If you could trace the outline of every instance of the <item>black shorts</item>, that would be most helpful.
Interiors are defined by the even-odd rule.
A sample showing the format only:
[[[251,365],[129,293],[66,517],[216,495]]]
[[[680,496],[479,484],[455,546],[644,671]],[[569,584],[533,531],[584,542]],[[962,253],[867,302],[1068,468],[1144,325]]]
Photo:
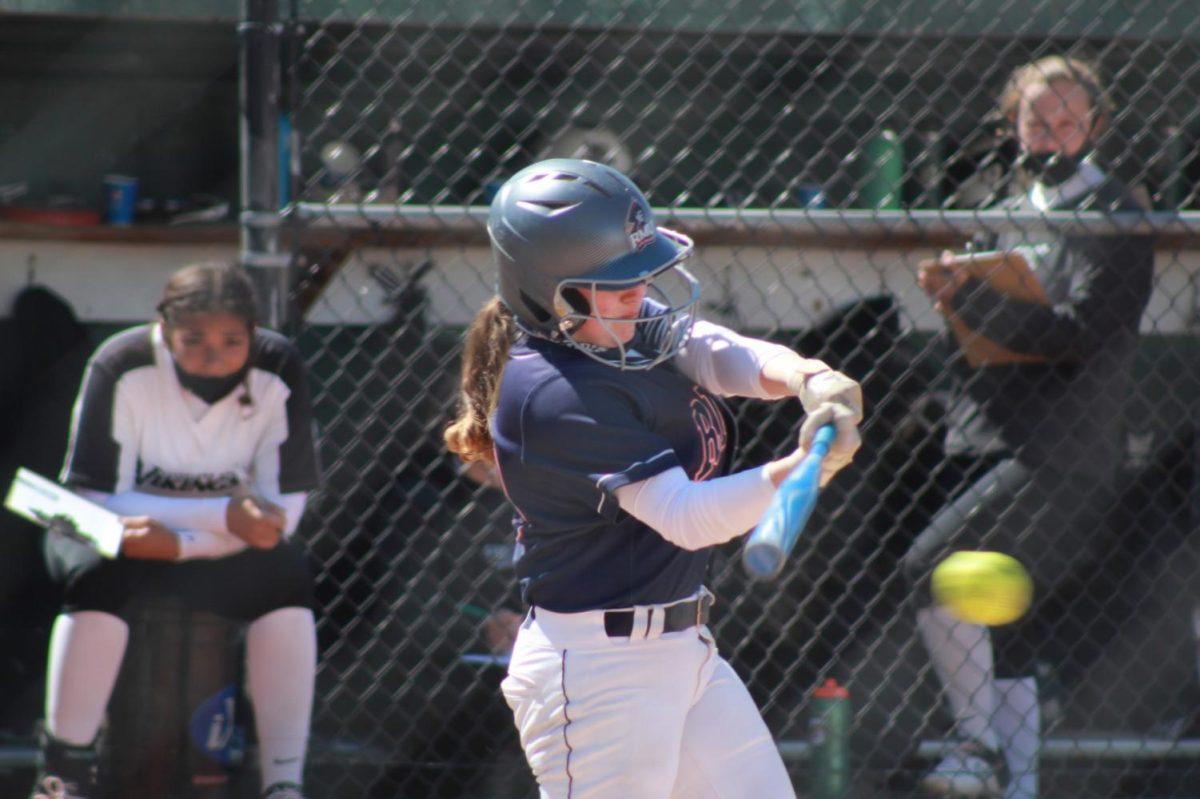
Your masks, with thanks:
[[[277,609],[288,607],[313,608],[313,585],[307,557],[302,546],[294,542],[282,542],[271,550],[251,549],[219,559],[199,559],[180,562],[148,561],[121,557],[111,560],[102,557],[91,547],[55,534],[47,534],[45,546],[50,575],[64,588],[64,612],[91,610],[106,612],[126,620],[134,608],[160,600],[173,600],[189,610],[210,612],[235,621],[249,622]]]

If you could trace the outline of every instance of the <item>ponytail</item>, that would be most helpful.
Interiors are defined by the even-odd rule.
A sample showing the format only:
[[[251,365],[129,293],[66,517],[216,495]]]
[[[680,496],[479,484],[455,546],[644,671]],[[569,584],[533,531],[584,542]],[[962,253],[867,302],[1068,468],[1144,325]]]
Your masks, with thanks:
[[[488,424],[497,404],[500,380],[516,330],[514,318],[497,296],[481,308],[467,331],[461,369],[459,400],[456,418],[445,428],[444,439],[447,448],[468,463],[482,461],[494,465],[493,442]]]

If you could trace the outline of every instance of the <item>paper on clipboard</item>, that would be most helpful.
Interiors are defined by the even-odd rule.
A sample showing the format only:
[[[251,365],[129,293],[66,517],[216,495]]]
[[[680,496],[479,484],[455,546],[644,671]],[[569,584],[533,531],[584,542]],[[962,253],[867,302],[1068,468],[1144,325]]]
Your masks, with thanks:
[[[952,269],[964,269],[974,278],[986,284],[995,291],[1017,300],[1045,305],[1050,304],[1043,288],[1034,273],[1025,254],[1019,249],[1001,250],[958,254],[947,260],[933,261]],[[1041,363],[1047,360],[1043,356],[1017,352],[1001,345],[968,326],[957,314],[949,313],[947,319],[952,332],[969,365],[975,368],[983,366],[1018,363]]]
[[[19,468],[6,496],[5,507],[30,521],[86,543],[108,558],[116,558],[122,543],[124,526],[119,517],[105,508],[84,498],[64,487],[25,468]]]

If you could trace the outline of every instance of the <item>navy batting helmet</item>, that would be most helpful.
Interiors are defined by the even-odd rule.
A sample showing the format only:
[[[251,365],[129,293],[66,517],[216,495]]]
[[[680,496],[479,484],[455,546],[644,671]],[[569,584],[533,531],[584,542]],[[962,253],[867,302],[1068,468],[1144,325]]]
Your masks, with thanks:
[[[578,159],[550,159],[527,167],[505,182],[491,204],[488,229],[498,269],[498,294],[526,333],[564,343],[620,368],[648,368],[672,356],[688,338],[700,285],[680,264],[694,250],[691,240],[683,234],[657,227],[645,196],[627,177],[609,166]],[[637,333],[629,344],[605,351],[573,340],[570,333],[588,319],[609,321],[595,315],[581,293],[571,289],[618,290],[646,282],[649,295],[635,321]]]

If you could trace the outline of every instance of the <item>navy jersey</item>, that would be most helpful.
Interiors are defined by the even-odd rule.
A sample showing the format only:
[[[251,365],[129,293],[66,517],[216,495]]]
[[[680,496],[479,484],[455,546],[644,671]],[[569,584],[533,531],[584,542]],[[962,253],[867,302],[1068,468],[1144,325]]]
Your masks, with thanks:
[[[702,585],[709,551],[685,551],[621,509],[613,491],[679,466],[695,481],[727,473],[733,449],[731,416],[721,400],[693,383],[667,363],[645,371],[619,371],[569,347],[532,338],[515,345],[505,369],[492,428],[498,465],[507,495],[514,505],[517,536],[516,568],[526,603],[561,612],[665,603],[690,596]]]

